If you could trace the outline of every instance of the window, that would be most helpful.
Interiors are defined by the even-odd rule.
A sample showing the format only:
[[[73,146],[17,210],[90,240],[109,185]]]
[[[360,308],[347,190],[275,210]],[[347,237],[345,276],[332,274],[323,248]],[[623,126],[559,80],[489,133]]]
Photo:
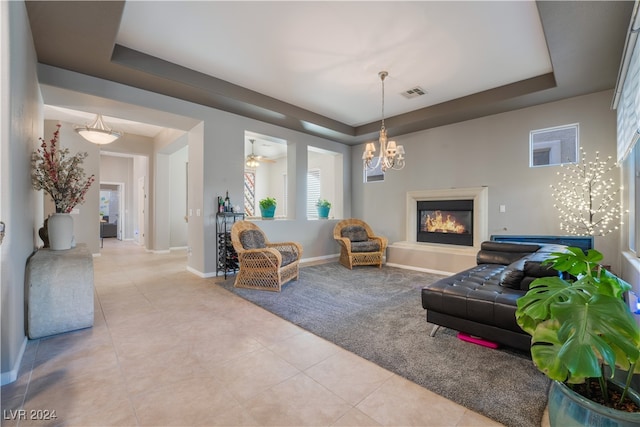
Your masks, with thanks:
[[[318,218],[317,210],[316,205],[317,200],[321,197],[321,187],[320,170],[318,169],[308,171],[307,176],[307,218]]]
[[[384,173],[382,170],[382,163],[380,162],[375,168],[371,169],[366,168],[363,162],[363,181],[364,183],[384,181]]]
[[[640,258],[640,230],[638,227],[640,224],[640,173],[640,148],[636,145],[632,150],[630,154],[625,161],[628,166],[629,171],[627,175],[627,180],[629,200],[628,202],[629,212],[628,218],[629,230],[629,249],[634,252]]]
[[[259,201],[267,197],[275,198],[277,203],[275,216],[282,218],[287,216],[287,191],[286,187],[287,161],[287,141],[266,135],[245,131],[244,136],[244,153],[245,157],[244,168],[244,211],[246,216],[260,216]],[[285,176],[284,181],[281,176]]]
[[[579,124],[567,125],[544,129],[536,130],[530,132],[530,167],[556,165],[577,162],[578,142],[578,136]]]
[[[316,205],[318,199],[325,199],[331,203],[330,213],[330,217],[335,218],[341,218],[343,214],[343,165],[344,159],[343,154],[312,146],[307,146],[307,172],[306,195],[306,216],[310,219],[318,219],[318,213]]]
[[[279,213],[278,215],[282,217],[288,217],[287,209],[288,203],[288,184],[287,175],[285,172],[282,176],[282,180],[283,196],[280,200],[279,206]]]

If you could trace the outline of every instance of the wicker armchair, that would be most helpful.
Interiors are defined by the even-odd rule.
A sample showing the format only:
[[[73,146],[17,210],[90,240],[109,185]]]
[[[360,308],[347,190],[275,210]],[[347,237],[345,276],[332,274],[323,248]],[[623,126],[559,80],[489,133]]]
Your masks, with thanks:
[[[369,225],[361,220],[352,218],[343,220],[337,223],[334,228],[334,239],[339,243],[341,250],[339,262],[351,270],[353,266],[364,265],[376,265],[380,268],[382,267],[383,259],[388,242],[387,237],[375,236]]]
[[[293,242],[270,243],[261,229],[253,223],[248,221],[239,221],[234,223],[231,229],[231,240],[234,248],[238,255],[239,270],[234,283],[234,287],[257,289],[280,292],[282,285],[292,279],[297,280],[299,275],[299,263],[303,250],[300,244]]]

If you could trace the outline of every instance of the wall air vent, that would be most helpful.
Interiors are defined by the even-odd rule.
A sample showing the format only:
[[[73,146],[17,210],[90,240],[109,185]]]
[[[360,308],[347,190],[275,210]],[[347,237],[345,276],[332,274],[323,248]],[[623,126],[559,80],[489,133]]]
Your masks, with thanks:
[[[401,93],[405,98],[410,99],[420,96],[424,95],[428,92],[418,86],[414,87]]]

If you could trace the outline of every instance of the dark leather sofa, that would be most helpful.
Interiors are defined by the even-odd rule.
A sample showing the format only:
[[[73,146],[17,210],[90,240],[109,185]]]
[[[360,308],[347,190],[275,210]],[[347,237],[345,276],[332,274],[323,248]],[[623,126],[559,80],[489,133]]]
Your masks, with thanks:
[[[426,310],[427,322],[436,325],[430,335],[434,337],[439,326],[445,327],[501,344],[527,351],[530,349],[531,337],[518,326],[515,319],[516,300],[527,292],[532,281],[539,277],[558,275],[557,271],[541,263],[553,252],[563,251],[565,246],[552,244],[488,242],[481,243],[481,249],[477,255],[477,266],[440,280],[422,289],[422,305]]]

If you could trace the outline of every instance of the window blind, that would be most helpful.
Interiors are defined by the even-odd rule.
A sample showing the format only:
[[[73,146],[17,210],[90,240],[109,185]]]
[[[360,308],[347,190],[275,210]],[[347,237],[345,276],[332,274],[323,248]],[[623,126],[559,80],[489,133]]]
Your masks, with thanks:
[[[627,42],[633,41],[634,46],[629,46],[628,54],[632,55],[628,65],[626,76],[620,76],[624,79],[617,107],[617,158],[618,162],[622,162],[629,154],[640,137],[640,44],[635,36]],[[623,62],[627,59],[623,57]],[[636,23],[639,19],[635,19]]]
[[[317,200],[321,197],[320,180],[320,169],[315,169],[313,170],[309,170],[307,176],[307,218],[317,218],[318,216],[316,205]]]

